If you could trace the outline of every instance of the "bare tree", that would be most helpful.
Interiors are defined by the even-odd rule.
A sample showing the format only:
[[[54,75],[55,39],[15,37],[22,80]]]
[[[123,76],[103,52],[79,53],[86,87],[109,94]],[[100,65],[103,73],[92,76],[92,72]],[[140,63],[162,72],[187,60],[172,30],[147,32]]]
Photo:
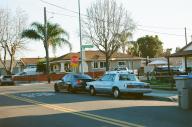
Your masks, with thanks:
[[[109,70],[109,60],[113,54],[115,52],[118,50],[121,44],[119,40],[119,36],[122,32],[131,33],[135,26],[131,18],[129,17],[128,13],[122,5],[118,5],[115,1],[116,0],[97,0],[96,3],[93,3],[90,8],[87,9],[87,17],[83,23],[83,37],[86,41],[91,42],[99,49],[99,51],[105,54],[106,60],[106,70]]]
[[[3,9],[1,9],[0,12],[0,61],[4,67],[5,70],[7,74],[12,74],[13,69],[14,65],[16,52],[24,48],[24,42],[21,38],[21,32],[22,32],[25,25],[25,23],[26,19],[24,13],[21,12],[23,11],[17,10],[15,16],[12,16],[10,11]],[[9,60],[10,62],[7,61]]]

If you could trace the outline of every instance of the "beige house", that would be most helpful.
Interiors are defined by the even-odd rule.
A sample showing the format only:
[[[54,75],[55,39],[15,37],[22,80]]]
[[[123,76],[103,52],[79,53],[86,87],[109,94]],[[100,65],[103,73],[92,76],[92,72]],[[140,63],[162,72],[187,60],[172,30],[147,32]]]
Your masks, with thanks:
[[[186,72],[191,71],[192,67],[192,42],[189,43],[177,52],[173,54],[172,53],[170,57],[180,58],[178,57],[182,58],[182,62],[181,62],[183,67],[183,69],[184,67]]]
[[[20,59],[17,63],[17,64],[19,67],[19,72],[21,72],[26,68],[36,68],[37,67],[37,63],[41,60],[45,58],[20,58]]]
[[[80,53],[78,52],[76,53],[69,53],[54,59],[50,61],[51,71],[54,72],[59,72],[57,73],[64,72],[72,71],[79,72],[80,70]],[[105,55],[103,54],[99,51],[84,51],[84,61],[83,66],[84,72],[90,72],[101,71],[105,71],[106,64],[105,59]],[[142,58],[138,57],[134,57],[127,54],[119,53],[114,53],[110,59],[109,62],[109,68],[112,69],[118,66],[125,66],[129,68],[130,69],[139,69],[141,66]],[[74,55],[75,56],[79,58],[78,63],[76,67],[72,67],[71,64],[71,59]]]

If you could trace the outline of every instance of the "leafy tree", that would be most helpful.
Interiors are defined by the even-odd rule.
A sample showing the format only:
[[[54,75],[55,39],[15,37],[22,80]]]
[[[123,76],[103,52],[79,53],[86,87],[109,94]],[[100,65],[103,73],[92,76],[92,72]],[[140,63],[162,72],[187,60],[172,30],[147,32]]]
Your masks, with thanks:
[[[146,57],[148,56],[152,58],[155,57],[161,56],[163,53],[163,45],[162,47],[163,42],[160,41],[157,35],[155,37],[151,36],[148,36],[147,34],[147,36],[139,38],[136,43],[138,44],[140,53],[141,53],[141,57]]]
[[[138,56],[139,58],[141,53],[140,52],[138,43],[134,42],[136,41],[131,41],[129,44],[129,46],[127,52],[129,54],[133,56]]]
[[[44,72],[45,74],[46,70],[46,64],[45,66],[46,60],[44,59],[42,59],[38,61],[37,66],[37,72]]]
[[[171,55],[172,48],[168,48],[166,49],[165,49],[164,53],[163,51],[163,56],[166,57]]]
[[[83,36],[84,40],[88,42],[92,42],[95,47],[101,52],[105,55],[106,66],[106,70],[109,70],[109,60],[113,54],[114,53],[120,48],[121,44],[120,37],[118,36],[124,32],[127,33],[132,33],[135,27],[133,21],[128,14],[128,13],[122,5],[118,5],[115,0],[97,0],[96,2],[92,4],[90,8],[87,9],[87,17],[84,21],[83,26]],[[125,40],[127,39],[126,37]]]

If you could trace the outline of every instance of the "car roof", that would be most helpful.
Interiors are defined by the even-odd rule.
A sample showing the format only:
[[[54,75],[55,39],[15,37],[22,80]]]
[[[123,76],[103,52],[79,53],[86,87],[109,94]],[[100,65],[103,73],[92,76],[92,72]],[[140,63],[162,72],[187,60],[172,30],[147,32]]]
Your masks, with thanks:
[[[106,74],[128,74],[133,75],[135,74],[128,72],[130,71],[123,70],[125,71],[122,70],[120,71],[107,71]]]

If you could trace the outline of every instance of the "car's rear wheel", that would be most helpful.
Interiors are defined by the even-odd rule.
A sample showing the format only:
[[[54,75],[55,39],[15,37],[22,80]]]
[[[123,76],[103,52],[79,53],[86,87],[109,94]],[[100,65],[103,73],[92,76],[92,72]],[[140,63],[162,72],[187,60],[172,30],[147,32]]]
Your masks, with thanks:
[[[119,98],[120,96],[120,92],[118,88],[114,88],[113,91],[113,97],[115,98]]]
[[[59,89],[56,83],[54,86],[54,88],[55,92],[59,92]]]
[[[137,93],[136,96],[138,98],[143,98],[143,93]]]
[[[90,87],[90,95],[92,96],[96,95],[96,92],[94,87]]]
[[[75,93],[75,91],[72,87],[71,85],[68,85],[67,91],[71,93]]]

